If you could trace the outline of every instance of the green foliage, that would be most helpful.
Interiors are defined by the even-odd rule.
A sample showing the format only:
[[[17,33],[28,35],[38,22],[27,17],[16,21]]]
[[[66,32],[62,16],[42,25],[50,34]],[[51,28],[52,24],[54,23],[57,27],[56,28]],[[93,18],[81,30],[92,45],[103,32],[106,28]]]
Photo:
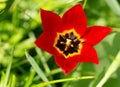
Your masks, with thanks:
[[[41,85],[43,86],[44,84],[50,87],[100,87],[100,85],[103,85],[103,87],[119,87],[120,83],[120,66],[119,68],[120,62],[120,52],[119,54],[120,48],[120,1],[118,0],[63,0],[0,0],[0,87],[32,87]],[[52,11],[62,16],[63,13],[68,9],[77,3],[81,3],[84,4],[85,8],[84,9],[88,20],[88,24],[89,26],[94,25],[101,25],[110,26],[113,30],[101,43],[95,46],[96,49],[99,57],[100,63],[99,65],[95,65],[91,63],[80,63],[73,72],[66,76],[63,73],[59,67],[55,64],[54,59],[51,55],[40,49],[35,46],[34,43],[35,39],[42,33],[42,29],[39,10],[41,8]],[[92,79],[86,78],[90,76],[96,77]],[[80,79],[85,76],[85,79]]]

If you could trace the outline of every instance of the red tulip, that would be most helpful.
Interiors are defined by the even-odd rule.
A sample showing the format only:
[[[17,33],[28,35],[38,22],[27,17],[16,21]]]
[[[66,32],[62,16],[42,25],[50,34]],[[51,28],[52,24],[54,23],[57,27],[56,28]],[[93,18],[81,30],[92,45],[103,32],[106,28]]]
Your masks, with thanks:
[[[54,56],[56,64],[63,70],[64,74],[68,74],[69,73],[76,67],[79,62],[91,62],[97,64],[99,63],[98,57],[96,51],[93,46],[100,42],[105,36],[111,32],[111,28],[103,26],[95,26],[87,27],[87,20],[83,9],[81,5],[79,4],[73,7],[66,12],[65,13],[62,17],[62,18],[56,14],[50,11],[48,11],[41,9],[41,15],[43,30],[43,32],[34,43],[40,48],[46,51]]]

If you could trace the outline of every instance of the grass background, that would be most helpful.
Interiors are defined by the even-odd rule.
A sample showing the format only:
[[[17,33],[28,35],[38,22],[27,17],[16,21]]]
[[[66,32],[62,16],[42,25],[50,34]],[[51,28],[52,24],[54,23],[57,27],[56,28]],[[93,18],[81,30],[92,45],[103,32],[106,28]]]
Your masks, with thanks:
[[[101,87],[103,84],[103,87],[119,87],[120,85],[120,66],[119,68],[120,62],[120,0],[88,0],[84,9],[88,20],[88,24],[89,26],[98,25],[102,25],[111,27],[113,31],[101,42],[97,45],[95,47],[97,51],[99,57],[100,63],[99,65],[95,65],[91,63],[80,63],[72,73],[68,74],[70,75],[65,76],[59,67],[55,64],[53,56],[38,48],[34,45],[34,42],[37,37],[42,33],[42,29],[40,16],[39,9],[41,8],[52,11],[62,16],[64,12],[70,8],[71,7],[78,3],[82,3],[82,4],[86,1],[80,0],[0,0],[0,87],[41,87],[45,85],[46,84],[46,86],[44,87]],[[93,76],[97,77],[93,79],[86,78],[84,77],[88,77]],[[55,84],[56,80],[63,80]],[[50,84],[49,81],[52,81],[53,84]],[[43,83],[43,82],[47,81],[47,83]],[[76,78],[76,77],[80,77],[81,78]]]

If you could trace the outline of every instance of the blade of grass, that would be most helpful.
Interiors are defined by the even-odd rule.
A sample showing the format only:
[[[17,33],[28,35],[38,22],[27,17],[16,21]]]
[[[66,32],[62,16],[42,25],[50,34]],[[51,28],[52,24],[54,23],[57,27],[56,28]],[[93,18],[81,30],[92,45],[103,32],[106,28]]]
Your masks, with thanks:
[[[12,62],[10,61],[9,65],[8,65],[6,73],[4,82],[3,87],[7,87],[7,85],[9,78],[11,66]]]
[[[5,8],[6,9],[1,10],[0,13],[0,21],[1,21],[6,17],[8,17],[9,11],[10,8],[14,1],[15,0],[6,0],[6,4],[7,4]]]
[[[3,85],[3,87],[7,87],[7,84],[9,80],[10,70],[11,70],[12,60],[14,52],[14,46],[11,51],[11,60],[8,65],[5,77]]]
[[[48,76],[49,80],[52,80],[52,78],[51,74],[48,73],[50,73],[50,69],[47,63],[46,58],[43,54],[41,49],[40,49],[36,47],[35,48],[35,49],[37,53],[38,54],[42,64],[44,68],[46,73],[47,73],[49,77]],[[30,32],[29,35],[30,38],[34,40],[36,39],[34,33],[32,32]]]
[[[15,75],[12,75],[12,82],[10,87],[15,87],[16,77]]]
[[[48,82],[48,80],[41,68],[38,66],[33,57],[30,56],[26,50],[25,53],[27,59],[35,70],[36,72],[39,76],[39,78],[40,76],[42,80],[46,82]],[[51,87],[51,85],[48,86]]]
[[[98,83],[96,87],[102,87],[106,81],[110,78],[113,73],[119,68],[120,64],[120,51],[119,51],[115,59],[110,66],[106,72],[104,76],[100,82]]]
[[[118,2],[116,1],[118,0],[105,0],[108,5],[113,11],[116,15],[120,16],[120,7]]]
[[[1,72],[0,84],[0,87],[3,87],[4,84],[5,74],[4,72]]]
[[[30,75],[26,82],[26,83],[24,87],[30,87],[31,84],[35,74],[35,72],[32,68],[30,71]]]
[[[40,51],[40,49],[36,47],[35,49],[37,53],[40,57],[40,59],[46,72],[46,73],[50,73],[50,70],[48,65],[47,64],[45,59],[47,59],[43,56],[42,51],[41,49]],[[29,33],[30,38],[33,38],[35,40],[36,39],[34,33],[32,32]]]
[[[12,75],[9,79],[9,81],[7,87],[15,87],[16,78],[15,75]]]
[[[42,54],[42,53],[41,49],[40,49],[36,47],[35,49],[37,53],[40,57],[40,59],[46,72],[47,73],[51,72],[50,71],[50,70],[46,62],[45,58]]]
[[[40,59],[44,69],[45,69],[46,74],[44,75],[48,76],[49,80],[53,80],[52,76],[51,75],[51,71],[48,65],[46,60],[47,58],[43,55],[42,50],[37,47],[35,47],[35,49],[38,55],[39,55],[39,59]],[[34,34],[35,33],[31,32],[29,33],[29,37],[35,40],[36,39]],[[50,56],[46,56],[49,58],[50,58]],[[59,71],[58,70],[58,72],[59,72]]]
[[[88,79],[92,79],[96,77],[94,76],[85,76],[81,77],[76,77],[64,79],[55,80],[47,82],[39,83],[41,84],[34,85],[31,87],[43,87],[49,84],[51,84],[63,82],[76,80]]]
[[[99,74],[95,80],[92,80],[94,81],[90,83],[89,87],[96,87],[96,86],[100,81],[103,77],[105,73],[105,70],[103,69],[100,74]]]

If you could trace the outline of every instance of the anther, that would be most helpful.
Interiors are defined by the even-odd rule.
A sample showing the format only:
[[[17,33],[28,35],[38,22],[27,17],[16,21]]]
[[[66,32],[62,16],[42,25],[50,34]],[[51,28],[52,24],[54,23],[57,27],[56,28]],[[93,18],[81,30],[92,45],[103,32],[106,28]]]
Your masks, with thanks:
[[[67,45],[64,50],[67,51],[68,49]]]
[[[76,42],[78,39],[77,38],[72,41]]]
[[[74,47],[74,45],[72,44],[69,46]]]
[[[66,42],[66,46],[69,46],[71,44],[71,40],[70,39],[66,39],[67,41]]]
[[[65,42],[60,42],[60,44],[65,44]]]

